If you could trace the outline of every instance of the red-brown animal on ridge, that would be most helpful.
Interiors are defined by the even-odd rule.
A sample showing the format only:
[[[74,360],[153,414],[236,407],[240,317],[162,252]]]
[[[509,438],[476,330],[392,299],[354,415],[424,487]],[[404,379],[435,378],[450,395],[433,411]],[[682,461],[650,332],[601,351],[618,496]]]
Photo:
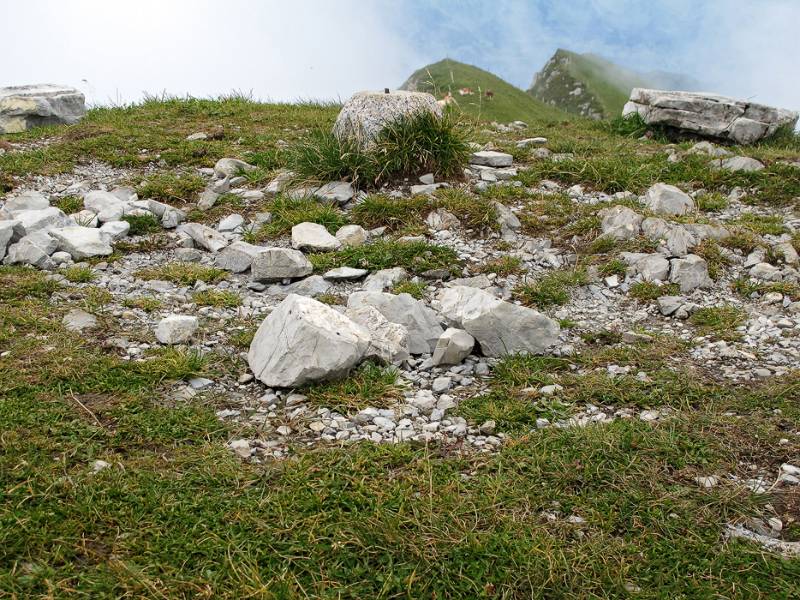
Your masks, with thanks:
[[[487,90],[485,93],[485,97],[488,99],[493,99],[494,97],[494,92],[490,90]]]

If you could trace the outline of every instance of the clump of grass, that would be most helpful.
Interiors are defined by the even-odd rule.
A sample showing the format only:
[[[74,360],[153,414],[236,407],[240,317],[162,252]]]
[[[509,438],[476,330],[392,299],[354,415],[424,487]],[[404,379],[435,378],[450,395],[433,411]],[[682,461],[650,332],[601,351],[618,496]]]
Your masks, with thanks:
[[[199,306],[210,306],[220,308],[235,308],[241,305],[241,297],[235,292],[228,290],[221,290],[210,288],[196,292],[192,296],[193,302]]]
[[[146,235],[152,233],[160,232],[162,228],[160,219],[154,215],[124,215],[121,220],[128,222],[130,226],[129,233],[130,236]]]
[[[243,327],[234,330],[230,335],[229,340],[232,344],[238,348],[249,348],[257,330],[257,327]]]
[[[352,248],[346,248],[333,252],[313,254],[308,256],[316,271],[324,271],[344,266],[374,270],[396,267],[403,267],[414,273],[420,273],[435,269],[455,269],[460,265],[456,252],[449,248],[428,243],[424,241],[402,242],[387,240],[379,240],[372,243]]]
[[[631,285],[629,292],[630,296],[641,301],[654,301],[661,296],[676,295],[680,292],[679,284],[660,284],[653,282],[641,281]]]
[[[60,198],[52,204],[67,214],[73,214],[81,211],[84,207],[83,198],[75,195],[71,195]]]
[[[599,273],[604,276],[613,276],[611,275],[625,276],[627,271],[627,264],[620,259],[614,259],[602,264],[599,269]]]
[[[570,295],[569,290],[574,287],[585,285],[588,281],[585,270],[581,269],[556,271],[549,273],[534,283],[526,283],[519,286],[515,289],[515,295],[526,305],[544,308],[554,305],[564,305],[569,299]]]
[[[413,230],[425,231],[423,220],[425,214],[430,208],[430,201],[428,197],[419,195],[408,198],[395,198],[382,194],[370,194],[352,208],[351,215],[353,222],[367,229],[373,229],[379,227],[386,227],[388,231]]]
[[[304,222],[318,223],[326,227],[330,233],[334,234],[337,230],[348,222],[346,217],[339,208],[332,204],[319,202],[311,199],[292,199],[282,196],[277,198],[267,207],[272,215],[270,223],[265,223],[256,235],[256,238],[281,236],[290,233],[293,226]]]
[[[780,235],[788,231],[781,216],[777,215],[760,215],[753,213],[747,213],[740,216],[737,220],[733,222],[759,235]]]
[[[318,301],[331,306],[343,306],[347,304],[347,298],[341,295],[332,293],[325,293],[317,296],[316,299]]]
[[[178,381],[205,374],[209,361],[209,357],[201,352],[193,349],[187,349],[171,346],[152,350],[143,361],[132,363],[136,371],[146,373],[148,377],[157,382],[171,380]]]
[[[713,240],[707,239],[694,248],[694,254],[701,256],[707,263],[709,275],[713,280],[718,280],[722,274],[723,267],[729,263],[728,259],[722,254],[719,244]]]
[[[755,294],[762,295],[773,292],[781,293],[793,300],[800,300],[800,285],[790,282],[773,282],[769,283],[753,280],[748,278],[740,277],[732,282],[732,289],[737,293],[745,298],[749,298]]]
[[[349,180],[359,187],[370,188],[395,179],[431,172],[442,178],[461,177],[461,170],[470,155],[464,132],[451,115],[440,118],[426,112],[409,118],[400,119],[384,128],[369,148],[363,149],[354,140],[337,138],[333,133],[318,131],[294,148],[290,158],[291,168],[302,178],[313,181]]]
[[[168,170],[168,172],[158,173],[148,176],[137,185],[136,190],[139,197],[169,202],[189,203],[193,201],[198,193],[206,187],[206,180],[200,175],[187,173],[179,174]]]
[[[727,198],[723,194],[716,192],[703,194],[696,197],[696,203],[699,210],[703,212],[713,212],[725,209],[729,203]]]
[[[632,138],[640,138],[653,128],[638,114],[632,114],[624,117],[619,116],[604,123],[607,130],[615,134]]]
[[[150,296],[142,296],[125,298],[123,304],[126,308],[139,309],[149,313],[160,309],[163,305],[162,301],[157,298]]]
[[[391,293],[398,294],[406,293],[417,299],[423,299],[426,286],[425,284],[421,282],[415,282],[408,280],[402,281],[394,285]]]
[[[169,263],[156,267],[142,269],[134,273],[137,278],[145,280],[160,280],[169,281],[181,285],[188,286],[192,285],[197,281],[201,281],[205,283],[215,283],[226,278],[227,272],[221,269],[206,266],[195,263]]]
[[[328,408],[345,414],[369,407],[386,408],[398,400],[401,390],[398,384],[398,371],[393,368],[386,368],[367,362],[342,380],[338,381],[314,385],[308,388],[305,393],[310,403],[315,406]]]
[[[16,266],[0,266],[0,302],[9,303],[22,300],[47,298],[60,287],[56,281],[47,278],[46,273],[26,267]]]
[[[456,216],[465,228],[479,230],[491,229],[495,230],[500,228],[497,222],[497,210],[491,201],[482,196],[474,196],[459,188],[443,188],[435,192],[433,203],[433,208],[443,208]]]
[[[510,275],[519,274],[524,271],[522,261],[519,257],[511,256],[503,256],[503,257],[491,260],[484,263],[477,268],[477,272],[486,274],[490,273],[494,273],[501,277],[506,277]]]
[[[751,230],[740,228],[735,228],[731,231],[729,236],[719,242],[722,245],[733,250],[738,250],[744,254],[748,254],[763,243]]]
[[[700,308],[690,316],[690,322],[697,327],[701,335],[712,335],[719,338],[729,340],[737,339],[741,337],[740,332],[736,331],[736,328],[746,322],[747,315],[743,310],[735,306],[727,305],[728,306],[708,307]]]
[[[88,283],[92,281],[96,278],[96,274],[90,267],[74,265],[68,268],[63,273],[66,279],[72,283]]]

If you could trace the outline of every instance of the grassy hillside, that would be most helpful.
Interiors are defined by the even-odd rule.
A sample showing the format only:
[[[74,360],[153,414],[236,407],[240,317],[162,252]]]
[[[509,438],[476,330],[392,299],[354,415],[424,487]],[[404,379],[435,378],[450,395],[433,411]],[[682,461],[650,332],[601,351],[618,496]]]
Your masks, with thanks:
[[[452,60],[446,59],[416,70],[400,89],[426,91],[431,92],[439,99],[443,98],[448,92],[452,94],[461,110],[470,115],[481,119],[506,123],[516,120],[530,121],[537,120],[556,120],[564,118],[564,113],[533,98],[528,94],[496,76],[479,68]],[[475,94],[462,96],[457,91],[462,88],[471,88]],[[486,91],[491,91],[495,95],[491,98],[485,98]]]
[[[590,54],[578,54],[567,50],[559,49],[536,76],[529,93],[540,100],[569,112],[575,113],[594,118],[606,118],[618,116],[634,87],[663,87],[689,89],[696,87],[696,83],[684,76],[666,73],[641,74],[622,67],[598,56]]]

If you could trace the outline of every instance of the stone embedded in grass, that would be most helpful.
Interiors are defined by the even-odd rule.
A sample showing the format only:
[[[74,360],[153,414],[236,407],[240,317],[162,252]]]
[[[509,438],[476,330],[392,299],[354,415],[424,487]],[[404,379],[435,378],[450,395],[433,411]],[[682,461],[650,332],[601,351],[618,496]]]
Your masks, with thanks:
[[[296,294],[301,296],[314,297],[320,296],[328,292],[333,285],[321,276],[317,275],[312,275],[288,285],[273,285],[266,289],[266,293],[272,296],[284,298],[290,294]]]
[[[404,118],[412,117],[421,113],[430,113],[440,117],[443,113],[434,96],[426,93],[396,90],[388,93],[377,91],[366,91],[355,94],[345,103],[336,119],[333,129],[334,135],[340,139],[354,140],[361,148],[369,148],[381,132],[389,125]]]
[[[235,273],[240,273],[249,270],[254,259],[265,248],[240,241],[235,241],[215,255],[215,267]]]
[[[363,287],[364,291],[381,292],[392,287],[399,283],[408,279],[408,273],[403,267],[393,267],[395,268],[382,269],[370,274],[365,281]]]
[[[438,297],[438,306],[442,315],[453,324],[467,331],[477,340],[484,355],[492,357],[521,352],[541,354],[558,341],[559,326],[555,321],[532,309],[505,302],[482,290],[463,286],[455,286],[441,291]]]
[[[442,208],[438,208],[430,212],[427,216],[425,220],[426,225],[431,229],[435,231],[460,229],[461,223],[457,217],[450,212]]]
[[[355,247],[363,245],[366,242],[368,235],[365,229],[359,225],[345,225],[337,230],[335,237],[341,242],[343,247]]]
[[[708,274],[707,262],[699,256],[695,255],[689,255],[684,258],[679,258],[671,260],[670,278],[670,282],[679,284],[682,292],[688,292],[701,287],[710,287],[713,283]]]
[[[728,158],[716,160],[712,161],[712,168],[722,170],[726,170],[734,172],[742,171],[743,172],[753,172],[765,169],[765,165],[759,161],[750,157],[737,156]]]
[[[228,177],[232,177],[236,176],[241,172],[249,172],[255,170],[256,167],[238,159],[230,158],[221,158],[216,163],[214,167],[214,172],[217,177],[221,179]]]
[[[617,240],[632,239],[640,234],[643,217],[628,207],[620,205],[616,205],[602,210],[598,213],[601,218],[601,229],[604,235]]]
[[[470,164],[494,167],[510,167],[513,162],[513,156],[510,154],[494,151],[479,151],[473,153],[470,158]]]
[[[75,261],[98,256],[106,256],[112,254],[113,250],[109,242],[109,237],[98,229],[76,226],[71,226],[58,229],[53,229],[48,232],[58,243],[58,249],[69,253]]]
[[[255,334],[248,353],[248,364],[258,380],[271,387],[297,387],[305,384],[344,376],[363,359],[370,345],[370,335],[367,329],[330,307],[313,299],[291,294],[265,318]]]
[[[11,133],[19,133],[34,127],[63,124],[75,124],[86,114],[85,97],[79,89],[51,84],[39,84],[8,87],[0,87],[0,134]]]
[[[432,358],[433,365],[455,365],[459,364],[471,353],[475,343],[475,338],[467,332],[463,330],[455,328],[448,328],[440,337],[436,345]]]
[[[81,332],[85,330],[92,329],[97,326],[97,320],[95,316],[87,312],[80,309],[73,309],[66,314],[63,319],[62,322],[68,331],[77,332]]]
[[[220,221],[217,227],[218,231],[223,232],[233,232],[239,230],[239,232],[245,223],[244,216],[237,214],[231,214]]]
[[[662,183],[656,183],[648,189],[645,195],[645,202],[647,207],[654,212],[660,214],[678,216],[684,215],[695,210],[695,204],[692,198],[678,188],[674,186]]]
[[[357,309],[367,306],[375,308],[387,319],[391,322],[405,326],[409,333],[409,350],[411,354],[425,354],[433,351],[440,336],[443,331],[438,315],[422,301],[417,300],[408,294],[401,294],[397,295],[383,292],[357,292],[350,295],[347,305],[349,309]]]
[[[267,248],[261,250],[253,259],[251,266],[251,278],[256,281],[262,281],[267,282],[301,278],[311,274],[314,267],[301,251],[284,248]]]
[[[369,271],[365,269],[352,268],[346,266],[333,269],[326,272],[323,276],[325,279],[333,281],[351,281],[360,279],[366,276]]]
[[[197,223],[187,223],[178,227],[177,231],[189,236],[198,246],[214,253],[218,252],[230,244],[228,239],[220,233],[213,229],[204,225]]]
[[[337,250],[342,246],[341,242],[335,237],[329,233],[325,226],[315,223],[305,222],[293,226],[291,231],[292,247],[298,250],[325,251]]]
[[[197,317],[184,315],[171,315],[164,318],[159,322],[155,331],[156,338],[160,343],[168,345],[183,344],[188,342],[192,337],[200,325]]]
[[[335,181],[323,185],[314,191],[314,197],[324,202],[334,202],[341,205],[345,204],[351,200],[355,196],[355,191],[351,183],[347,182]]]

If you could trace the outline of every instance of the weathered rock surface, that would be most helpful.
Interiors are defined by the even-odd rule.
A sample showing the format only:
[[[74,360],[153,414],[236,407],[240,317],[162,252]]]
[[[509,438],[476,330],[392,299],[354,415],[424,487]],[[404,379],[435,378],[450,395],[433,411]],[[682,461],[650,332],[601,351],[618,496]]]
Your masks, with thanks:
[[[227,246],[229,242],[227,238],[217,231],[207,226],[197,223],[187,223],[178,227],[177,231],[188,235],[194,242],[198,246],[210,252],[218,252]]]
[[[51,267],[50,256],[58,249],[58,242],[46,233],[42,231],[38,231],[22,237],[19,241],[8,246],[6,255],[4,261],[5,264],[26,264],[45,269]]]
[[[280,281],[284,279],[294,279],[307,276],[313,272],[313,266],[301,251],[284,248],[269,248],[261,250],[253,259],[251,266],[251,276],[254,281]]]
[[[603,234],[618,240],[630,239],[637,236],[641,232],[641,228],[643,217],[628,207],[620,205],[616,205],[598,212],[601,219],[601,227]]]
[[[376,309],[370,306],[363,306],[359,308],[347,308],[345,314],[356,323],[364,327],[369,331],[371,338],[369,347],[363,359],[373,359],[388,364],[398,364],[410,357],[409,350],[409,336],[408,329],[403,325],[389,321]]]
[[[401,294],[397,295],[383,292],[357,292],[350,295],[347,308],[356,309],[367,306],[375,308],[387,319],[391,322],[403,325],[408,329],[409,337],[409,351],[413,354],[420,354],[429,353],[433,351],[440,336],[443,331],[436,313],[423,302],[415,299],[409,294]]]
[[[34,127],[63,124],[74,124],[84,116],[86,112],[84,95],[78,89],[50,84],[35,85],[0,88],[0,133],[18,133]]]
[[[71,226],[62,228],[49,230],[49,234],[58,242],[58,249],[67,252],[76,260],[80,260],[97,256],[106,256],[112,254],[113,250],[109,242],[109,238],[98,229],[78,226]]]
[[[654,212],[660,214],[676,216],[681,216],[693,211],[696,208],[694,202],[690,196],[674,186],[662,183],[657,183],[649,188],[645,195],[645,202],[647,207]]]
[[[368,330],[330,307],[313,299],[291,294],[266,317],[256,332],[248,353],[248,364],[258,380],[271,387],[296,387],[312,382],[344,376],[363,359],[370,346],[371,337]]]
[[[436,345],[432,358],[433,365],[455,365],[459,364],[471,353],[475,343],[475,338],[464,330],[453,328],[448,328],[440,337]]]
[[[440,117],[442,112],[433,95],[426,93],[395,90],[387,94],[379,91],[366,91],[355,94],[345,103],[336,120],[333,130],[334,134],[341,139],[353,139],[362,147],[369,147],[386,126],[403,118],[411,117],[423,113],[430,113]]]
[[[160,343],[168,345],[183,344],[188,342],[192,337],[200,325],[197,317],[184,315],[171,315],[164,318],[159,322],[155,331],[156,338]]]
[[[700,287],[706,287],[711,286],[712,282],[708,274],[707,262],[702,258],[696,255],[689,255],[684,258],[673,259],[671,262],[670,281],[674,283],[678,283],[682,292],[688,292]]]
[[[559,326],[555,321],[531,309],[500,300],[484,290],[463,286],[456,286],[442,290],[438,297],[438,304],[441,314],[451,323],[464,329],[474,337],[480,345],[484,355],[494,357],[517,352],[525,352],[533,354],[541,354],[558,340]]]
[[[264,248],[245,242],[237,241],[222,249],[215,257],[215,267],[223,269],[235,273],[240,273],[249,270],[254,259]]]
[[[510,167],[513,162],[513,156],[510,154],[494,151],[486,150],[473,153],[470,158],[470,164],[494,167]]]
[[[366,230],[362,227],[358,225],[346,225],[337,230],[335,237],[341,242],[344,247],[355,247],[363,245],[366,241],[368,237]]]
[[[292,247],[298,250],[323,251],[328,251],[335,250],[341,247],[341,241],[329,233],[324,225],[315,223],[305,222],[293,226],[291,232]]]
[[[638,114],[647,124],[668,126],[708,137],[727,140],[740,144],[752,144],[773,134],[781,127],[786,126],[793,128],[797,124],[798,116],[796,112],[712,94],[633,88],[629,101],[623,109],[623,116]]]

